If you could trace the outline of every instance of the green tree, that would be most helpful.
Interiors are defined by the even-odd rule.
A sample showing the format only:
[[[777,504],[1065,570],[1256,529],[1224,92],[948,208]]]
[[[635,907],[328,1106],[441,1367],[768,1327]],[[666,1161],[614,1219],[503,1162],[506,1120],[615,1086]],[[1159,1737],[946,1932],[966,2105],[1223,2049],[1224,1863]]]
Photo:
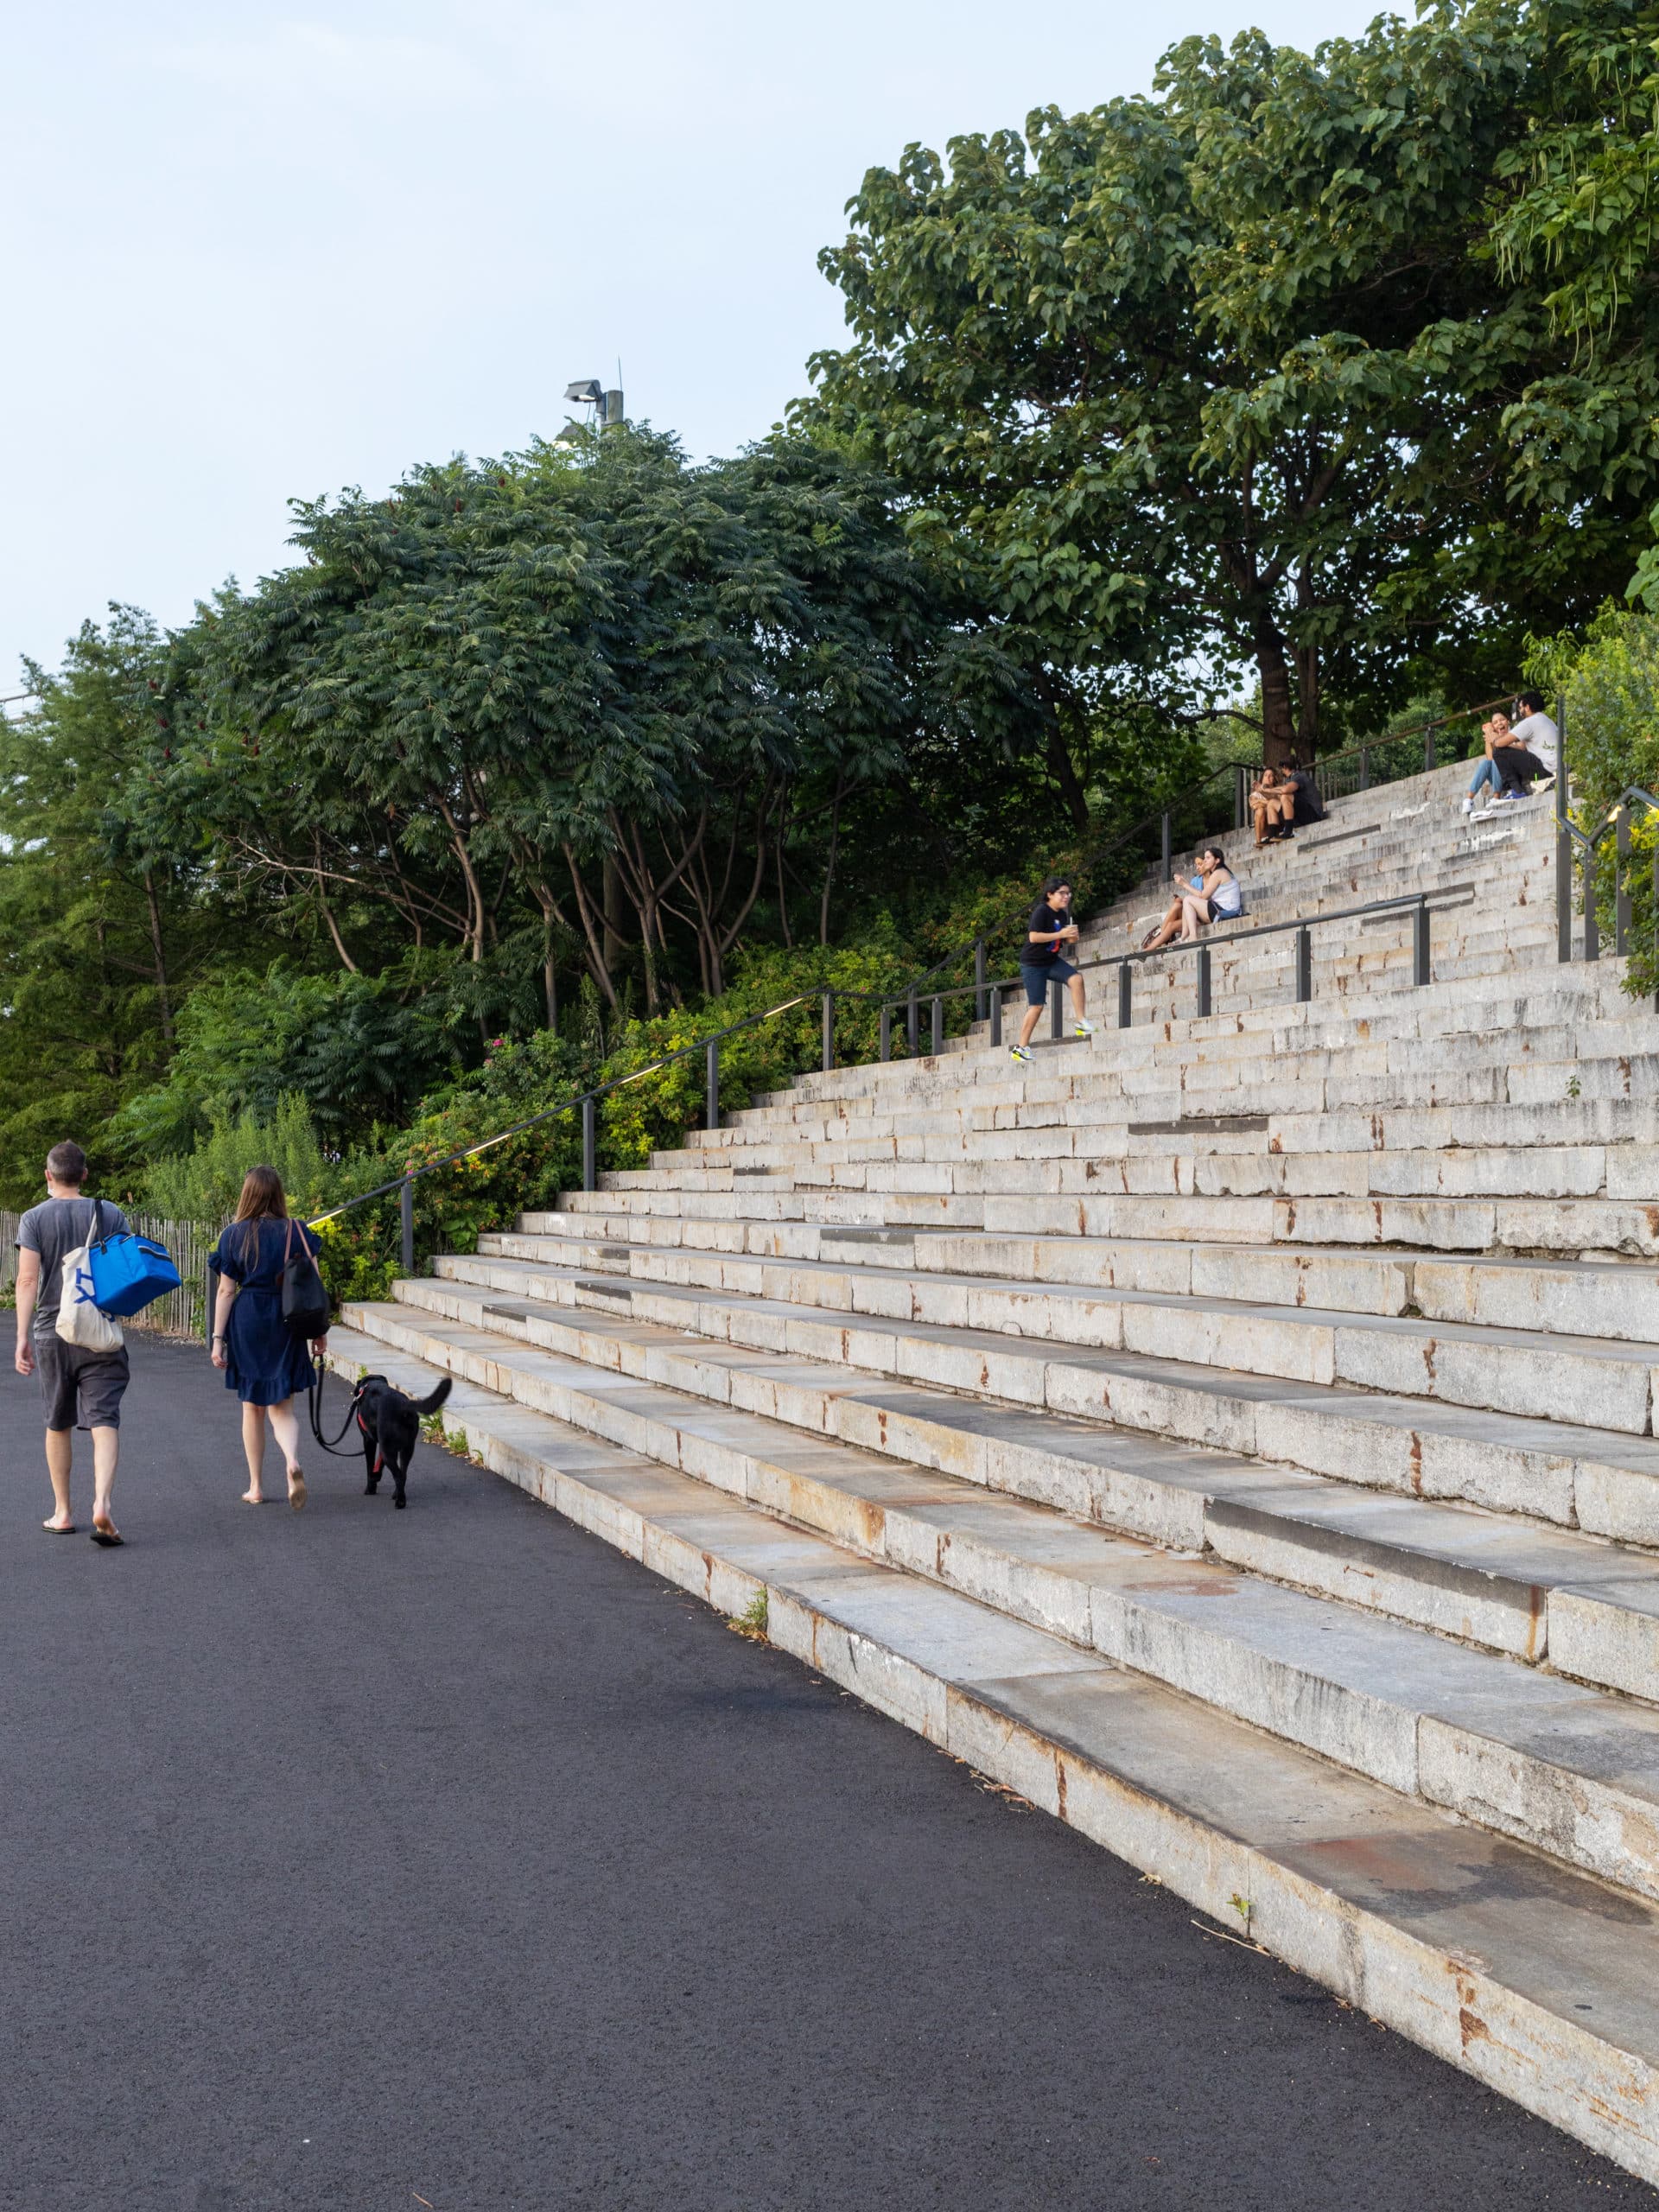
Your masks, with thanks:
[[[970,568],[1048,693],[1056,736],[1071,741],[1074,815],[1102,700],[1144,700],[1166,720],[1205,713],[1243,676],[1258,683],[1268,756],[1311,753],[1323,728],[1395,705],[1428,665],[1462,664],[1482,651],[1517,658],[1522,632],[1590,612],[1644,537],[1632,499],[1605,499],[1592,514],[1513,502],[1504,412],[1564,357],[1560,341],[1503,274],[1486,239],[1494,168],[1524,127],[1541,52],[1525,10],[1499,10],[1479,29],[1446,7],[1408,29],[1384,18],[1361,41],[1331,41],[1310,58],[1260,38],[1187,41],[1165,60],[1154,99],[1117,100],[1082,117],[1038,111],[1025,131],[951,141],[948,161],[912,145],[897,170],[872,169],[853,204],[854,234],[822,263],[846,295],[855,344],[812,364],[818,391],[799,419],[893,474],[912,499],[912,529],[938,560]]]
[[[171,732],[157,703],[167,644],[145,614],[115,606],[105,626],[85,625],[55,673],[29,666],[37,702],[28,715],[0,726],[0,1191],[10,1202],[37,1191],[43,1153],[60,1137],[74,1135],[107,1175],[124,1163],[102,1140],[107,1119],[134,1088],[163,1071],[174,1047],[180,1003],[214,952],[215,925],[200,907],[193,860],[134,827],[150,777],[170,748]]]

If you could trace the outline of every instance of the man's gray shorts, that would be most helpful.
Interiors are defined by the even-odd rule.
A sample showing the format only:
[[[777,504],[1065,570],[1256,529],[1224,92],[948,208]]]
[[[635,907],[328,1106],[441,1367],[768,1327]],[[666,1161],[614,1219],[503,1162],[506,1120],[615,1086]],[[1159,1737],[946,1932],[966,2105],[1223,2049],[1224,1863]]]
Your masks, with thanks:
[[[99,1353],[67,1343],[54,1332],[34,1337],[33,1346],[46,1407],[46,1427],[48,1431],[63,1431],[76,1427],[78,1402],[80,1427],[118,1428],[120,1402],[130,1376],[127,1349]]]

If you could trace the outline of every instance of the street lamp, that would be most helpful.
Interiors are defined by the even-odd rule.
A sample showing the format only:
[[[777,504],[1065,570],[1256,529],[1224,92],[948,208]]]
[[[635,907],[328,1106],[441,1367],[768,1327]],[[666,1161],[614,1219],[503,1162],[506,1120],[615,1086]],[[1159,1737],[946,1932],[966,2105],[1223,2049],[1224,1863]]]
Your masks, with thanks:
[[[595,420],[601,428],[618,427],[625,423],[624,394],[620,389],[604,390],[596,378],[573,381],[567,388],[564,397],[567,402],[594,406],[596,412]]]

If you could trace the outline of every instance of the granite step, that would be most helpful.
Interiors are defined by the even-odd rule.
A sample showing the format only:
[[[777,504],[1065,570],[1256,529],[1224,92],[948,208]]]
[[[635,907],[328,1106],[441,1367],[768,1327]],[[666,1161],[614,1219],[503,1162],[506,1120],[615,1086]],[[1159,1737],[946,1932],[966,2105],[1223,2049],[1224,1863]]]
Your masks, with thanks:
[[[1433,1252],[1260,1246],[859,1227],[800,1223],[754,1223],[730,1215],[711,1221],[663,1215],[529,1213],[516,1230],[486,1233],[479,1239],[481,1252],[589,1271],[632,1273],[636,1254],[664,1251],[912,1270],[923,1273],[1217,1297],[1236,1296],[1242,1283],[1267,1303],[1387,1315],[1417,1312],[1425,1319],[1510,1329],[1548,1330],[1618,1340],[1659,1341],[1659,1271],[1630,1262],[1503,1257],[1449,1260]]]
[[[1405,1798],[961,1596],[769,1519],[752,1506],[462,1382],[442,1417],[485,1464],[673,1583],[733,1616],[764,1600],[768,1638],[827,1677],[1142,1869],[1224,1926],[1309,1974],[1358,2007],[1637,2172],[1659,2182],[1659,1911],[1522,1846]],[[346,1374],[371,1364],[416,1394],[430,1387],[435,1370],[346,1329],[332,1338],[331,1363]]]
[[[652,1329],[658,1355],[674,1354],[694,1377],[702,1360],[720,1353],[719,1373],[755,1355],[807,1362],[819,1377],[808,1404],[807,1425],[823,1427],[836,1386],[860,1394],[883,1381],[1049,1415],[1056,1413],[1181,1445],[1220,1450],[1398,1497],[1469,1504],[1618,1541],[1659,1546],[1659,1442],[1601,1428],[1487,1412],[1338,1385],[1297,1384],[1172,1358],[1024,1343],[985,1331],[868,1322],[791,1306],[600,1276],[584,1277],[475,1255],[442,1255],[437,1277],[400,1283],[398,1299],[438,1310],[458,1296],[529,1308],[541,1343],[632,1343],[628,1329]]]
[[[402,1303],[348,1308],[347,1325],[519,1402],[735,1493],[924,1580],[941,1580],[979,1601],[1399,1791],[1502,1831],[1643,1897],[1659,1897],[1659,1709],[1209,1560],[1170,1556],[1017,1499],[988,1499],[956,1479],[820,1444],[804,1453],[773,1421],[690,1406],[667,1390],[628,1387],[606,1404],[604,1372]],[[1653,1625],[1620,1600],[1651,1588],[1651,1569],[1643,1582],[1587,1584],[1573,1599]]]

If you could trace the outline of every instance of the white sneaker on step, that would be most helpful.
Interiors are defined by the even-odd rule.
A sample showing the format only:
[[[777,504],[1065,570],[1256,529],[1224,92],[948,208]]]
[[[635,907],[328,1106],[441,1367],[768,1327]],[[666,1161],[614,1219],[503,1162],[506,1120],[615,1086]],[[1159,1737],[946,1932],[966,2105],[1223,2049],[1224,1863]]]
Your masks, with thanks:
[[[1092,1036],[1095,1033],[1096,1025],[1091,1021],[1080,1017],[1075,1020],[1073,1027],[1073,1036],[1082,1039]]]

